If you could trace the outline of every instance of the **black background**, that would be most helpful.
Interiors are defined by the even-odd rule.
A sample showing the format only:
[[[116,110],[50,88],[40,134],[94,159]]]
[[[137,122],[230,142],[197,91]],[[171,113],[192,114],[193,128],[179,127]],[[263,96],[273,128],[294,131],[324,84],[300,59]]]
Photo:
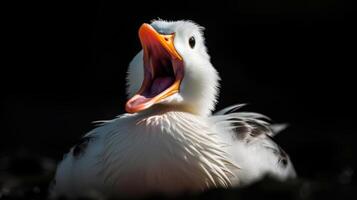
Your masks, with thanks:
[[[355,81],[355,22],[353,18],[354,9],[342,1],[332,0],[270,0],[243,0],[238,1],[199,2],[195,1],[137,1],[109,3],[99,2],[67,3],[61,2],[33,3],[4,6],[4,13],[2,29],[4,43],[3,47],[0,84],[2,96],[0,102],[1,114],[1,158],[7,158],[24,154],[45,156],[57,161],[81,136],[94,127],[92,121],[112,118],[124,112],[125,97],[125,76],[128,63],[141,48],[137,35],[137,30],[142,23],[159,18],[170,20],[190,19],[205,27],[206,42],[212,62],[219,72],[222,79],[220,97],[217,109],[237,103],[249,103],[245,110],[259,112],[269,116],[277,123],[286,122],[290,124],[289,128],[276,137],[276,141],[289,153],[300,177],[310,180],[322,180],[335,184],[356,185],[356,132],[355,101],[353,96],[356,90]]]

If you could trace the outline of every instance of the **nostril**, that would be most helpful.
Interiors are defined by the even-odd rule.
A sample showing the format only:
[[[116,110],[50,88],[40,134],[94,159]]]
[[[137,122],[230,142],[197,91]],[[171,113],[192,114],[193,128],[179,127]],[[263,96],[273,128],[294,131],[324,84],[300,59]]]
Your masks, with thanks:
[[[164,36],[165,41],[169,41],[169,38],[165,37]]]

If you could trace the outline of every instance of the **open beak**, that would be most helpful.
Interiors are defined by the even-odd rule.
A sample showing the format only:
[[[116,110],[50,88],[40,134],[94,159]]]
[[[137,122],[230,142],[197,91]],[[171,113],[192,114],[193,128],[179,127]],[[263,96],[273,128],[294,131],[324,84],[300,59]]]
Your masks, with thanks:
[[[174,46],[174,39],[175,35],[174,33],[166,35],[160,34],[151,26],[145,23],[139,28],[139,36],[144,53],[144,79],[140,89],[134,96],[127,101],[126,106],[126,111],[129,113],[135,113],[144,110],[174,94],[179,92],[181,82],[183,78],[183,59],[176,50]]]

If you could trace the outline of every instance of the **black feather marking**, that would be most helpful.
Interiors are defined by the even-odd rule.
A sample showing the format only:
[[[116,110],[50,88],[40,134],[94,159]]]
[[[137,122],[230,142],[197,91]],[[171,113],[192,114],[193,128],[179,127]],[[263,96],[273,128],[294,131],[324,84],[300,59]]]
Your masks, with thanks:
[[[289,162],[289,158],[287,153],[281,148],[278,145],[277,148],[268,146],[265,146],[265,148],[271,150],[273,154],[277,156],[278,160],[277,161],[279,165],[280,163],[281,167],[286,168]]]
[[[75,145],[73,149],[72,154],[74,157],[79,158],[79,156],[83,155],[84,154],[89,142],[93,140],[94,138],[95,137],[88,136],[86,137],[84,137],[79,140]]]
[[[251,133],[250,132],[250,127],[243,121],[237,121],[233,123],[234,129],[233,128],[236,137],[240,139],[243,139],[247,137],[247,134]]]
[[[265,138],[269,137],[269,133],[272,131],[265,125],[257,122],[258,121],[252,120],[247,120],[243,121],[237,121],[233,122],[234,130],[236,138],[246,141],[246,143],[248,143],[254,140],[259,139]]]
[[[265,126],[258,123],[252,123],[253,130],[252,128],[251,132],[252,133],[250,133],[252,137],[258,137],[263,135],[267,135],[267,134],[269,131],[269,129]]]
[[[285,168],[286,167],[288,163],[287,159],[284,158],[280,160],[280,163],[283,165],[281,166]]]
[[[285,168],[288,164],[288,156],[286,152],[281,148],[279,146],[279,162],[282,166],[283,167]]]

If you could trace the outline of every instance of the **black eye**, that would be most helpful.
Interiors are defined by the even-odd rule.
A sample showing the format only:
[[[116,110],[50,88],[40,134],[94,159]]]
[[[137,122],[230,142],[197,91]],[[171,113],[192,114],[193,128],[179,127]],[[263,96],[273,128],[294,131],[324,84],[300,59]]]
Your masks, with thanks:
[[[194,48],[195,44],[195,39],[192,35],[189,39],[189,44],[191,48]]]

